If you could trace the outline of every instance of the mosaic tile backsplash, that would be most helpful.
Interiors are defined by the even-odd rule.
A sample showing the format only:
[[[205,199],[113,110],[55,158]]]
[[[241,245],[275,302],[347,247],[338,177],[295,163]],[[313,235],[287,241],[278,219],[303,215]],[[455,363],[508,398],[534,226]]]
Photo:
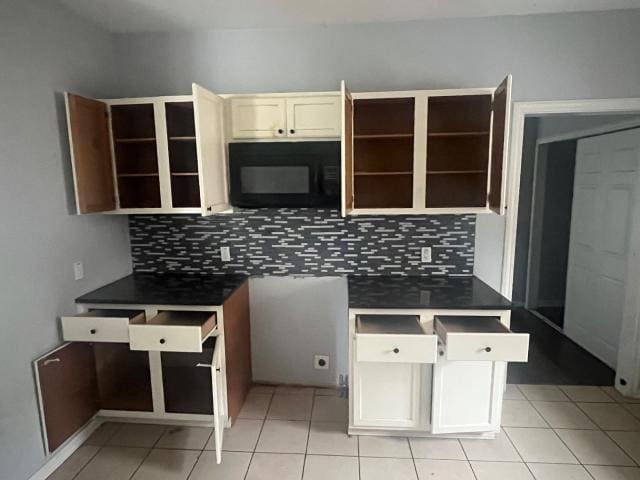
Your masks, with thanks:
[[[328,275],[356,274],[361,275],[471,275],[473,270],[475,225],[475,215],[391,216],[362,216],[342,218],[338,211],[330,209],[281,208],[271,209],[244,210],[235,213],[203,217],[196,215],[130,215],[130,232],[133,264],[135,272],[225,274],[232,273],[274,275],[299,274]],[[422,263],[420,259],[421,247],[432,246],[432,263]],[[230,246],[231,262],[222,262],[219,251],[222,246]]]

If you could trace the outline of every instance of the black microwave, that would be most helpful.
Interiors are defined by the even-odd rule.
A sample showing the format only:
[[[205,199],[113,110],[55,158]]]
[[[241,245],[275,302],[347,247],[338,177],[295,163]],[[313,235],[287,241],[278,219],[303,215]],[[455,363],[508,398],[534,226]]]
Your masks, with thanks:
[[[340,142],[273,142],[229,143],[230,197],[232,206],[253,208],[258,207],[338,207],[340,203],[341,181],[340,167],[341,161]]]

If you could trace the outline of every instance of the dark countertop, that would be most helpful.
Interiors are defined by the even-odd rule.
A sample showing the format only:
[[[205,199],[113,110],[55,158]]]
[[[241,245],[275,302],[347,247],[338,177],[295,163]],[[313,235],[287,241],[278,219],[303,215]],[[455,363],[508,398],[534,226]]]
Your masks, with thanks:
[[[383,276],[348,276],[348,295],[350,308],[398,308],[451,309],[486,309],[507,310],[512,308],[512,303],[476,277]]]
[[[130,275],[86,294],[76,299],[76,303],[118,304],[161,305],[181,305],[214,306],[220,305],[239,287],[249,278],[243,275],[208,275],[186,274],[160,274],[140,273]]]

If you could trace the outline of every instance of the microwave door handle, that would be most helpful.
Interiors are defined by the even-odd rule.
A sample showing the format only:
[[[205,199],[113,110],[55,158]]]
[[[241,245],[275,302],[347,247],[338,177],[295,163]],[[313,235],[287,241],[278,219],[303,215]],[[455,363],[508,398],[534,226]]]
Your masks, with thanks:
[[[321,173],[321,169],[319,168],[315,168],[314,167],[312,177],[313,175],[313,184],[315,192],[319,195],[323,194],[322,190]]]

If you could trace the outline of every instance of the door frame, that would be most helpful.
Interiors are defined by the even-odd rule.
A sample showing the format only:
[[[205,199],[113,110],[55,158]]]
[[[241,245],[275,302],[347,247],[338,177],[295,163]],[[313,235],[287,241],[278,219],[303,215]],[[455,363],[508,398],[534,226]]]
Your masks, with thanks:
[[[507,177],[507,186],[506,211],[501,284],[501,292],[507,299],[512,297],[514,273],[516,239],[521,167],[523,148],[525,117],[530,116],[545,116],[557,114],[600,114],[640,112],[640,97],[631,98],[566,100],[548,101],[514,102],[511,120],[510,150]],[[640,340],[633,350],[620,348],[616,373],[616,386],[621,392],[630,396],[640,396]],[[630,326],[629,331],[633,330],[635,337],[640,339],[640,316],[637,311],[633,319],[634,325]],[[624,385],[620,384],[622,379],[626,380]]]

